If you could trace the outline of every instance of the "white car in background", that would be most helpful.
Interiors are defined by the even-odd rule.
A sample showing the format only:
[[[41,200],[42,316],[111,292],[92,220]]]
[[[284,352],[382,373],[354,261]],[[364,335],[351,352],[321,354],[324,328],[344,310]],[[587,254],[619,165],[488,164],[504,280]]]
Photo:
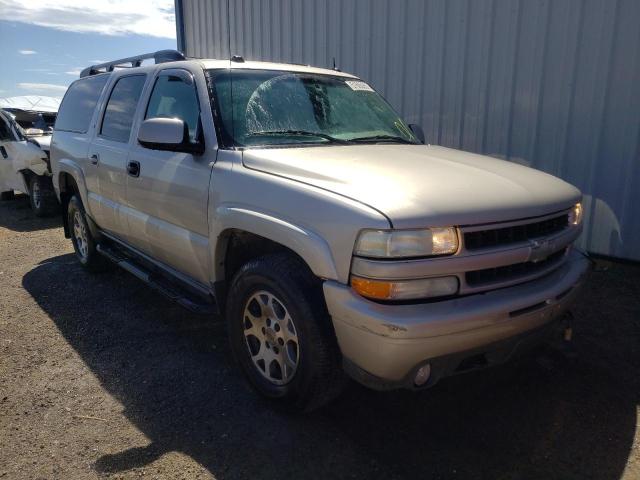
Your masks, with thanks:
[[[17,129],[20,130],[23,136],[34,141],[48,156],[49,154],[49,149],[57,112],[47,112],[33,111],[11,108],[7,108],[3,109],[13,120]]]
[[[51,138],[61,99],[55,97],[32,95],[19,96],[0,98],[0,108],[10,115],[17,129],[22,131],[23,136],[34,141],[49,157]]]
[[[48,150],[51,136],[45,135],[43,130],[27,132],[16,122],[14,114],[0,109],[0,200],[13,200],[15,190],[29,195],[31,206],[36,215],[41,217],[56,213],[58,203],[52,185]]]

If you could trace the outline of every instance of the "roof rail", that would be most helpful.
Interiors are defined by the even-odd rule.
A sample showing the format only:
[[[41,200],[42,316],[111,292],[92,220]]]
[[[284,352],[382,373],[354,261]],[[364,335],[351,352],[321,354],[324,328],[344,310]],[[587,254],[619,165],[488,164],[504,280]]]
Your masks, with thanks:
[[[186,57],[181,53],[175,50],[168,49],[121,59],[116,60],[99,64],[93,65],[82,70],[80,74],[80,78],[101,73],[114,71],[115,67],[127,67],[129,68],[141,66],[143,60],[153,58],[156,64],[174,61],[179,61],[186,60]]]

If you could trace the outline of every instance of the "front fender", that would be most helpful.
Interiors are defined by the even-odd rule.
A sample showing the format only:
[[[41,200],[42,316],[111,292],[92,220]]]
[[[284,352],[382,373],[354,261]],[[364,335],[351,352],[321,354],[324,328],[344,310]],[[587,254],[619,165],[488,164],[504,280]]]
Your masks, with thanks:
[[[296,253],[304,260],[315,275],[321,278],[334,280],[338,279],[335,263],[329,246],[318,234],[287,221],[265,213],[236,206],[219,206],[216,211],[218,221],[216,225],[217,229],[214,233],[215,238],[219,238],[222,232],[229,229],[237,229],[261,236],[285,246]]]
[[[12,167],[16,175],[19,175],[21,186],[19,190],[29,194],[29,174],[32,173],[39,176],[47,175],[48,171],[46,161],[46,156],[42,150],[31,142],[23,141],[12,143],[13,151]]]
[[[36,163],[35,162],[30,165],[28,169],[29,170],[35,174],[39,176],[48,176],[50,175],[46,163],[43,161],[40,162]]]

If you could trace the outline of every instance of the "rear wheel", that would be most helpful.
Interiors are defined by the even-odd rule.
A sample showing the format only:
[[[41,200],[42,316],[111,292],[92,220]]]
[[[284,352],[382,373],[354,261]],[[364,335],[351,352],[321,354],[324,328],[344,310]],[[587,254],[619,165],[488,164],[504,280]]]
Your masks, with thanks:
[[[275,254],[256,259],[244,265],[235,276],[229,292],[227,318],[230,341],[233,352],[245,375],[256,390],[264,396],[282,401],[299,409],[309,411],[324,405],[339,394],[345,379],[341,366],[338,346],[322,296],[321,286],[309,271],[304,263],[291,254]]]
[[[58,205],[53,187],[52,182],[50,177],[33,175],[29,183],[29,194],[31,207],[37,217],[43,217],[51,215],[56,211]]]
[[[15,196],[13,190],[9,190],[11,191],[0,192],[0,200],[2,201],[6,201],[13,200]]]
[[[102,271],[107,267],[108,262],[96,249],[96,243],[90,231],[83,206],[79,198],[74,195],[69,202],[67,212],[67,219],[76,256],[83,267],[91,271]]]

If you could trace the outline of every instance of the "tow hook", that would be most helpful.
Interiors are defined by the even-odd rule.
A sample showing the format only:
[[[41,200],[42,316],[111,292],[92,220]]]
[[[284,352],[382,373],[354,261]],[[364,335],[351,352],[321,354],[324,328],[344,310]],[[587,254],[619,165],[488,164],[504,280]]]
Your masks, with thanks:
[[[577,357],[577,353],[573,344],[573,321],[574,317],[571,311],[567,311],[560,320],[558,335],[550,343],[550,347],[567,359],[572,359]]]
[[[566,312],[560,320],[554,335],[538,353],[536,359],[538,364],[547,370],[553,371],[570,361],[574,359],[578,356],[572,341],[573,339],[573,330],[572,326],[573,320],[573,316],[571,312]]]

